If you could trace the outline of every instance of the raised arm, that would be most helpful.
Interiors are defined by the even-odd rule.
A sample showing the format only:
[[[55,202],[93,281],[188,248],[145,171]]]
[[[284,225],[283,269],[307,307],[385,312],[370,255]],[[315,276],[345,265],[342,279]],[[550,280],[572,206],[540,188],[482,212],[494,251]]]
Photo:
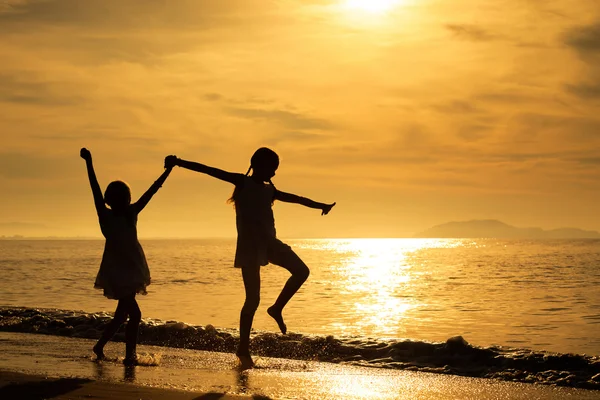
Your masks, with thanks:
[[[162,186],[172,170],[172,167],[170,167],[165,169],[165,170],[159,177],[150,187],[133,205],[134,209],[137,213],[141,212],[151,199],[157,192]]]
[[[327,215],[332,208],[337,203],[328,204],[317,202],[307,198],[293,194],[275,190],[274,198],[279,201],[298,204],[311,208],[323,210],[321,215]]]
[[[241,184],[243,179],[244,175],[239,173],[233,173],[199,163],[180,159],[173,155],[165,157],[165,168],[177,166],[209,175],[215,178],[237,185]]]
[[[97,213],[100,215],[103,211],[107,210],[101,190],[98,182],[96,176],[93,166],[92,157],[90,151],[83,147],[80,151],[80,155],[86,162],[87,171],[90,184],[92,192]]]

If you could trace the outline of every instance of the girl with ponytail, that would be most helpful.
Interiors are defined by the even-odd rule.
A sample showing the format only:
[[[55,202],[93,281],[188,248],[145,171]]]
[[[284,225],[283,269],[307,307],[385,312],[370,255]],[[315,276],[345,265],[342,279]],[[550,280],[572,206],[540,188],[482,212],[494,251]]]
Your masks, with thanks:
[[[274,304],[266,311],[277,323],[283,335],[288,331],[282,316],[283,309],[309,276],[309,269],[290,247],[276,237],[272,205],[275,200],[303,205],[307,207],[321,210],[323,215],[327,215],[335,203],[329,204],[321,203],[276,189],[271,181],[279,165],[279,157],[273,150],[262,147],[253,154],[248,171],[244,174],[228,172],[198,163],[180,159],[172,155],[165,158],[165,168],[177,166],[194,171],[204,173],[235,185],[230,201],[234,203],[236,213],[237,241],[234,267],[241,268],[246,297],[240,316],[240,342],[236,353],[243,368],[249,368],[254,365],[249,349],[252,322],[260,300],[260,267],[270,263],[287,269],[291,275]]]

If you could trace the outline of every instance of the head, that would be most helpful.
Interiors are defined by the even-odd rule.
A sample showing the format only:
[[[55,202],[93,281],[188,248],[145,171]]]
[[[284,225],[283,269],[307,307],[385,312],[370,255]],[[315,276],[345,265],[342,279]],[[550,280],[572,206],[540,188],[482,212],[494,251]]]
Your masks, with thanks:
[[[251,163],[250,167],[253,171],[253,176],[257,176],[264,181],[269,181],[274,176],[277,169],[279,165],[279,158],[277,154],[272,150],[265,147],[261,147],[255,152],[251,158]]]
[[[279,156],[272,150],[266,147],[262,147],[255,151],[255,152],[251,158],[251,164],[246,173],[247,176],[251,170],[254,171],[252,175],[258,178],[264,182],[268,182],[272,184],[271,178],[275,176],[275,172],[279,165]],[[233,192],[232,196],[227,201],[231,203],[235,203],[238,188],[236,187]]]
[[[104,199],[105,203],[109,205],[112,210],[123,208],[130,205],[131,201],[131,192],[128,184],[122,181],[112,181],[107,187],[105,192]]]

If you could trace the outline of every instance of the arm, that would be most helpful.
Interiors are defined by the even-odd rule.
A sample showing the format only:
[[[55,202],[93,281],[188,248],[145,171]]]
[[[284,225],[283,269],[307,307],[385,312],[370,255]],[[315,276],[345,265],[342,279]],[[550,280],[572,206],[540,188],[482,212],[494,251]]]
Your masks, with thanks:
[[[99,184],[97,180],[93,165],[91,153],[85,148],[80,149],[80,155],[86,162],[87,171],[97,213],[100,214],[107,209],[104,200]]]
[[[137,213],[141,212],[154,195],[162,186],[171,172],[172,171],[172,167],[170,168],[166,168],[165,170],[159,177],[150,187],[133,205],[134,208]]]
[[[310,199],[293,194],[275,190],[274,198],[279,201],[298,204],[311,208],[323,210],[321,215],[327,215],[332,208],[337,203],[328,204],[316,202]]]
[[[233,184],[237,186],[242,183],[244,175],[237,173],[233,173],[198,163],[180,159],[173,155],[165,157],[165,168],[177,166],[209,175],[213,177]]]

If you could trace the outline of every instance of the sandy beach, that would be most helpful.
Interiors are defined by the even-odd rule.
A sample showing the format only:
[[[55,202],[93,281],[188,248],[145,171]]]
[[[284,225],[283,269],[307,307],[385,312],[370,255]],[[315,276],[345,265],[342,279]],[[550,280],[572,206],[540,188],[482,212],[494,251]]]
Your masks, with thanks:
[[[156,362],[154,366],[124,367],[118,358],[123,352],[123,343],[109,343],[107,350],[108,361],[94,362],[90,355],[94,340],[43,335],[1,332],[0,337],[0,396],[4,399],[36,399],[47,398],[70,399],[96,398],[101,399],[231,399],[235,398],[276,399],[554,399],[599,399],[597,391],[498,381],[497,380],[343,365],[310,361],[302,361],[262,357],[257,359],[257,368],[241,372],[236,369],[236,360],[234,354],[140,345],[139,353]]]

